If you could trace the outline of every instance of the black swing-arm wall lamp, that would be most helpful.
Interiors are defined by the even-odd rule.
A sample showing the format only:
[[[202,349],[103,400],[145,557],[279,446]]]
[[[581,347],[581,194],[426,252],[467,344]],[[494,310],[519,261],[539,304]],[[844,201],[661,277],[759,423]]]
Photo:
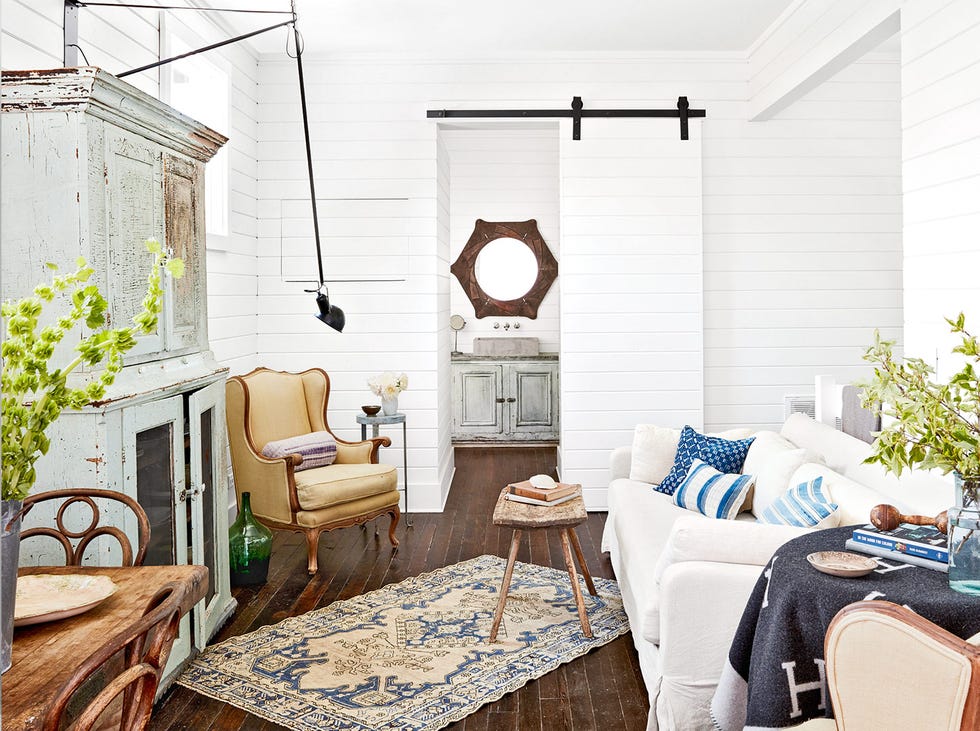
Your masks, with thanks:
[[[314,317],[341,333],[345,325],[345,314],[339,307],[330,304],[323,267],[311,146],[302,59],[303,43],[298,27],[298,17],[295,0],[290,0],[290,11],[254,10],[106,2],[83,2],[79,0],[65,0],[64,22],[65,40],[65,62],[69,67],[78,65],[77,55],[79,50],[77,14],[80,8],[92,7],[137,8],[160,10],[189,10],[201,12],[227,12],[290,15],[289,20],[263,28],[118,74],[120,78],[163,66],[172,62],[234,43],[283,27],[291,26],[295,44],[302,116],[317,261],[318,287],[307,292],[315,292],[318,311]]]

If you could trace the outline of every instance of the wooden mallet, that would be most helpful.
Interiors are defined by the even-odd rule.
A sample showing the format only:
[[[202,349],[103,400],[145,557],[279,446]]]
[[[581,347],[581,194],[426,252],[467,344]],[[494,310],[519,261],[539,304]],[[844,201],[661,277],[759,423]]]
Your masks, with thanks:
[[[870,515],[871,523],[880,530],[892,530],[896,528],[902,523],[917,525],[935,526],[940,533],[947,534],[948,519],[946,510],[933,517],[917,515],[904,515],[894,506],[887,504],[880,504],[872,508]]]

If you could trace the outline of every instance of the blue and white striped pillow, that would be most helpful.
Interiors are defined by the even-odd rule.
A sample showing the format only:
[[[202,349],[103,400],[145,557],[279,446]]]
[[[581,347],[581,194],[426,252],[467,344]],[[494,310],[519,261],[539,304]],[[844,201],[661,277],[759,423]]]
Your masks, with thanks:
[[[697,511],[707,516],[720,519],[734,519],[739,511],[755,481],[754,475],[728,474],[722,473],[702,460],[694,458],[685,478],[673,494],[673,500],[676,505],[690,510]]]
[[[822,487],[822,477],[818,476],[811,480],[790,488],[767,508],[758,519],[761,523],[806,527],[832,528],[838,525],[838,505],[832,502]]]

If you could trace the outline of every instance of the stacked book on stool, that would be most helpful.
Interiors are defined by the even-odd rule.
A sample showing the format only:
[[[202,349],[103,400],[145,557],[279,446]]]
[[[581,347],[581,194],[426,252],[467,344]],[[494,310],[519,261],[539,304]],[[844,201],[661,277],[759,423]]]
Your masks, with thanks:
[[[545,475],[536,475],[528,480],[508,485],[506,496],[508,500],[542,506],[555,506],[571,500],[581,494],[581,485],[556,482],[551,478]]]

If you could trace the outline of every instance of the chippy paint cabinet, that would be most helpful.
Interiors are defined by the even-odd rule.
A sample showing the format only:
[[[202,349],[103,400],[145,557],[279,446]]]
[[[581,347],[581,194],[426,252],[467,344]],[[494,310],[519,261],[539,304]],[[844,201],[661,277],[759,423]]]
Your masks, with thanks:
[[[542,356],[506,358],[462,355],[453,358],[453,427],[452,436],[455,441],[554,441],[558,439],[558,367],[557,356]]]
[[[142,241],[153,236],[187,264],[184,278],[168,282],[158,331],[142,337],[125,358],[125,366],[101,403],[64,415],[52,426],[50,452],[37,463],[37,490],[94,485],[135,496],[150,516],[151,538],[146,564],[205,564],[210,571],[207,597],[184,620],[167,669],[171,677],[196,648],[201,648],[236,607],[230,593],[227,545],[228,503],[224,393],[225,372],[208,349],[205,258],[204,167],[226,139],[113,76],[93,67],[2,73],[2,149],[5,184],[2,188],[2,296],[19,298],[50,277],[46,261],[70,271],[80,255],[96,270],[92,280],[107,297],[110,324],[127,323],[140,309],[151,258]],[[64,563],[50,542],[24,542],[21,561],[28,564]],[[86,558],[95,565],[118,563],[114,541],[100,541]],[[136,521],[106,506],[102,511],[122,526],[136,544]],[[36,520],[52,523],[54,511],[38,507]],[[65,343],[59,356],[69,361],[74,343]],[[93,376],[81,371],[79,382]]]

